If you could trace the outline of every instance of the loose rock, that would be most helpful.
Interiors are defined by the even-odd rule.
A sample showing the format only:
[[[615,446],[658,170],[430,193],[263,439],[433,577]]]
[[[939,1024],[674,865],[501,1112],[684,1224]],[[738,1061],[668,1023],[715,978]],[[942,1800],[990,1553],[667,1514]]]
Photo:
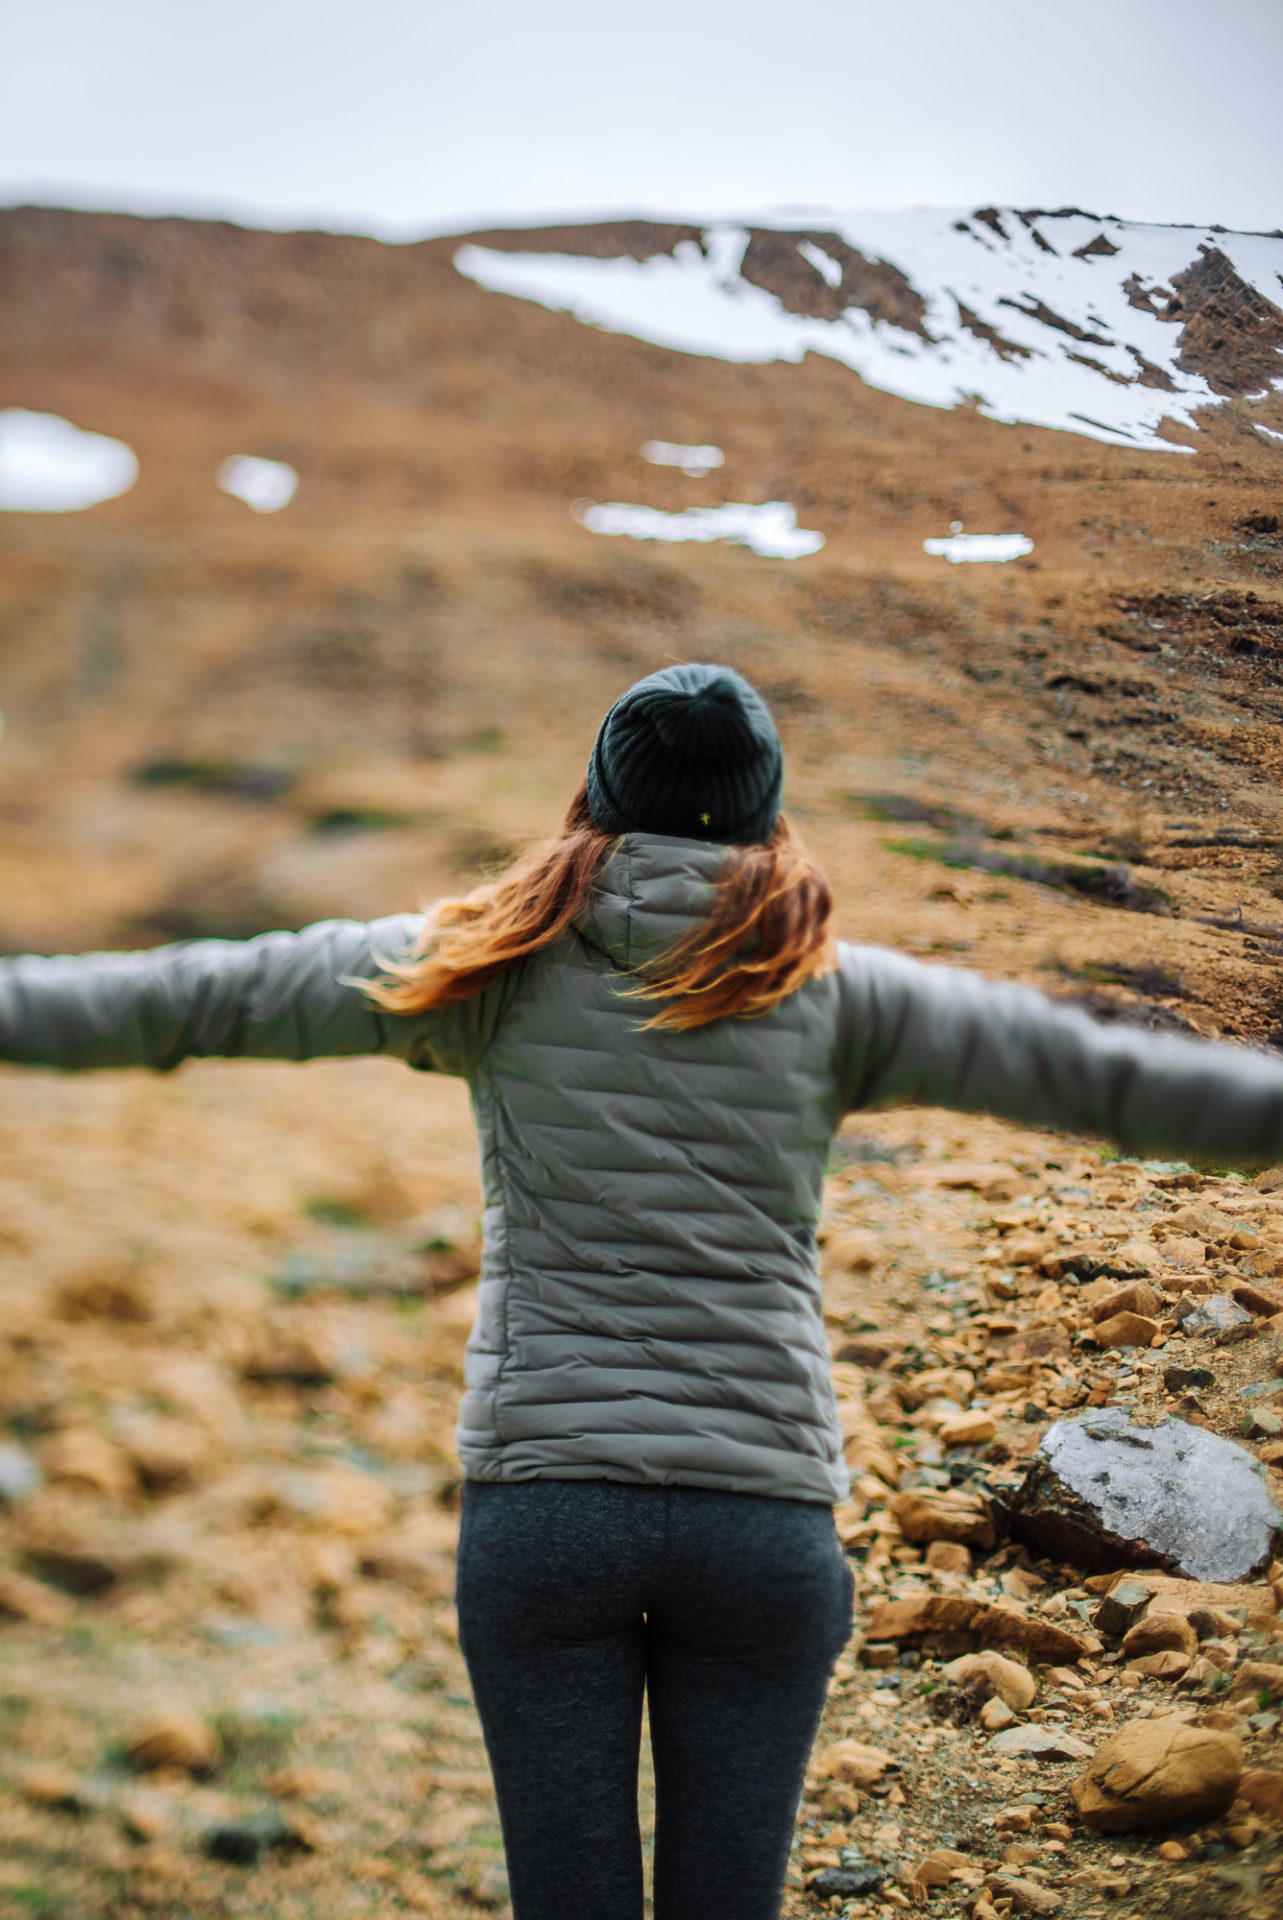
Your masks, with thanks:
[[[10,1569],[0,1568],[0,1618],[7,1616],[51,1628],[60,1628],[69,1624],[74,1615],[74,1604],[66,1597],[40,1582]]]
[[[1080,1760],[1090,1758],[1092,1750],[1088,1744],[1068,1731],[1053,1725],[1019,1724],[996,1734],[990,1743],[991,1750],[1002,1754],[1052,1761]]]
[[[1016,1713],[1026,1711],[1036,1700],[1037,1683],[1026,1667],[991,1650],[956,1658],[942,1669],[943,1677],[953,1684],[965,1687],[987,1698],[997,1697]]]
[[[1057,1422],[1047,1431],[1012,1505],[1012,1530],[1051,1557],[1090,1569],[1152,1565],[1202,1581],[1231,1582],[1245,1578],[1270,1561],[1275,1534],[1283,1519],[1270,1496],[1260,1467],[1246,1450],[1205,1430],[1171,1418],[1152,1428],[1135,1427],[1120,1409],[1105,1409],[1079,1420]]]
[[[1100,1831],[1122,1832],[1215,1817],[1225,1812],[1236,1797],[1243,1773],[1240,1743],[1227,1733],[1166,1719],[1132,1721],[1102,1743],[1087,1770],[1072,1785],[1073,1798],[1084,1823]]]
[[[962,1596],[932,1595],[881,1602],[867,1627],[870,1641],[937,1640],[954,1644],[957,1652],[965,1650],[968,1642],[992,1649],[1013,1648],[1038,1661],[1050,1664],[1073,1664],[1099,1644],[1040,1617],[1024,1613],[1016,1607],[999,1606]]]
[[[145,1771],[166,1767],[174,1767],[196,1775],[212,1772],[219,1759],[219,1743],[215,1731],[194,1715],[177,1711],[157,1714],[138,1727],[126,1742],[126,1751],[134,1766]]]
[[[896,1495],[890,1502],[890,1510],[907,1539],[916,1544],[928,1542],[955,1542],[990,1550],[996,1544],[997,1538],[992,1505],[980,1495],[961,1490],[911,1489]]]
[[[1240,1329],[1250,1329],[1253,1317],[1228,1294],[1211,1295],[1199,1303],[1183,1317],[1182,1324],[1187,1334],[1208,1333],[1223,1337]]]
[[[1094,1337],[1101,1347],[1148,1347],[1159,1333],[1158,1321],[1134,1313],[1124,1312],[1097,1323],[1094,1329]]]
[[[1198,1640],[1195,1630],[1189,1621],[1180,1614],[1148,1611],[1126,1633],[1122,1642],[1122,1652],[1126,1658],[1133,1659],[1174,1649],[1191,1657],[1197,1652]]]

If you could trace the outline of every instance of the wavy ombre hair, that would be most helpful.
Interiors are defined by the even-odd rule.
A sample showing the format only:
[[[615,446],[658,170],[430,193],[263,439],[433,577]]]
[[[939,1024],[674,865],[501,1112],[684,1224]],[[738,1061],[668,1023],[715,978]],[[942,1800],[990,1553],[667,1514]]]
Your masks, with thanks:
[[[665,1002],[645,1025],[678,1030],[703,1026],[724,1018],[762,1016],[811,978],[834,968],[837,950],[830,928],[832,897],[827,880],[781,816],[767,844],[726,846],[712,907],[679,941],[637,970],[625,991],[645,1002]],[[385,978],[366,983],[365,992],[382,1008],[402,1016],[473,998],[518,961],[554,943],[583,918],[598,874],[620,838],[595,826],[582,785],[558,834],[533,848],[498,877],[461,898],[441,900],[429,912],[417,951],[402,961],[383,961]]]

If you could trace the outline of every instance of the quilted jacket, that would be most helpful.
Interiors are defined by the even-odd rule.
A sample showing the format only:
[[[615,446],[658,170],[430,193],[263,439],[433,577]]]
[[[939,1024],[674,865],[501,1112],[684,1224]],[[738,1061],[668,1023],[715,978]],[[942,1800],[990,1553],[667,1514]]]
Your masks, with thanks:
[[[812,981],[765,1016],[682,1032],[644,1030],[629,971],[676,939],[708,905],[723,852],[704,842],[635,835],[620,840],[579,930],[510,971],[475,1001],[410,1017],[383,1015],[358,990],[383,958],[411,947],[417,918],[323,924],[242,942],[197,941],[145,953],[0,960],[0,1059],[67,1069],[175,1064],[203,1055],[289,1058],[388,1052],[418,1069],[463,1075],[471,1089],[480,1143],[485,1201],[483,1270],[458,1437],[465,1473],[480,1480],[605,1477],[836,1501],[847,1491],[822,1322],[814,1239],[828,1146],[844,1112],[890,1101],[940,1105],[1111,1138],[1128,1150],[1213,1154],[1240,1164],[1283,1159],[1283,1064],[1264,1054],[1099,1024],[1036,993],[863,946],[843,946],[837,971]]]

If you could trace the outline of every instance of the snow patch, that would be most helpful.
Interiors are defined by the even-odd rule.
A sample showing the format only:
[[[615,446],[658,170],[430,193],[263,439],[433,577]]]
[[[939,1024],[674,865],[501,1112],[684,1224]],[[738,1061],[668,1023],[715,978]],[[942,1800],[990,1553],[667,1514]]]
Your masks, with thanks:
[[[1112,444],[1172,453],[1191,451],[1158,433],[1163,420],[1196,428],[1195,410],[1224,403],[1204,379],[1177,366],[1181,326],[1163,315],[1177,297],[1172,281],[1209,249],[1227,257],[1236,273],[1277,306],[1283,242],[1270,237],[1130,223],[1071,212],[1032,215],[984,208],[964,218],[954,211],[830,212],[783,223],[778,213],[707,225],[701,238],[645,260],[494,250],[467,243],[454,255],[457,270],[488,289],[519,297],[663,347],[738,362],[798,361],[809,351],[837,358],[875,388],[936,407],[974,406],[989,419],[1062,429]],[[798,312],[741,273],[751,228],[783,235],[831,289],[843,283],[840,263],[808,234],[833,233],[881,274],[897,269],[923,302],[920,326],[914,323],[910,298],[902,325],[853,303],[834,319]]]
[[[798,246],[798,253],[810,263],[830,287],[835,289],[840,285],[843,275],[843,270],[839,262],[817,245],[804,239]]]
[[[955,531],[948,537],[926,539],[923,543],[923,550],[930,555],[944,557],[951,563],[972,562],[1008,562],[1033,551],[1034,543],[1025,536],[1018,534],[989,535],[967,534]]]
[[[710,471],[723,465],[724,455],[721,449],[711,444],[693,446],[649,440],[641,448],[642,457],[652,464],[678,467],[690,477],[702,477]]]
[[[825,544],[822,533],[798,528],[795,509],[786,502],[774,501],[761,504],[728,503],[712,508],[692,508],[675,514],[630,503],[577,503],[573,511],[580,523],[593,533],[675,543],[724,541],[745,546],[762,556],[794,560],[817,551]]]
[[[1283,432],[1278,431],[1267,427],[1259,423],[1253,423],[1259,433],[1273,440],[1283,442]]]
[[[0,413],[0,510],[24,512],[65,512],[82,510],[127,492],[135,484],[140,468],[132,448],[119,440],[83,430],[59,415],[9,408]]]
[[[240,500],[257,513],[272,513],[282,510],[293,498],[298,486],[298,473],[287,464],[248,455],[238,455],[227,458],[220,466],[217,473],[217,483],[221,490]]]

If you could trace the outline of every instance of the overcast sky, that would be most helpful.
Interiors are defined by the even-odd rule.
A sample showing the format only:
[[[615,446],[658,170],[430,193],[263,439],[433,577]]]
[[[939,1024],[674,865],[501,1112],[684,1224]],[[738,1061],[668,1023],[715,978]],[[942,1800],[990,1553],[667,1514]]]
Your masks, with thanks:
[[[698,215],[800,203],[855,207],[1072,204],[1124,217],[1269,229],[1283,226],[1283,0],[881,0],[449,0],[1,0],[0,201],[220,215],[259,225],[320,225],[403,238],[549,214],[656,210]]]

